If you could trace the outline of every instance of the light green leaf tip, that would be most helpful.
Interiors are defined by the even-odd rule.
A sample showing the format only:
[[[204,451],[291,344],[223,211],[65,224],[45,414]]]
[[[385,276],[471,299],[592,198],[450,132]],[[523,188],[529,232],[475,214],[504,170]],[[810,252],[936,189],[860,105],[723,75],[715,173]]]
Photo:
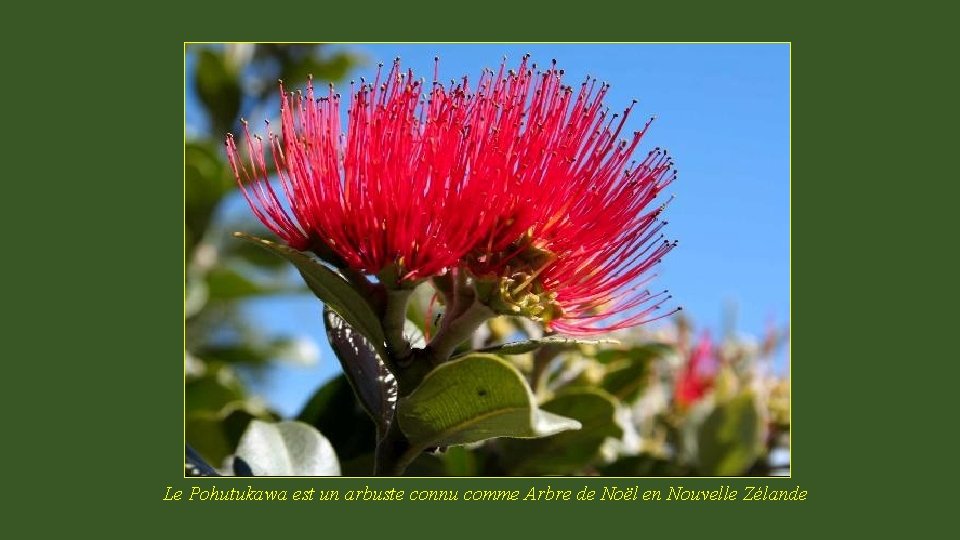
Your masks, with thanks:
[[[241,438],[237,448],[236,455],[245,461],[256,476],[337,476],[341,475],[339,462],[331,444],[321,433],[311,426],[301,422],[286,421],[273,424],[253,419]]]
[[[618,439],[624,434],[616,419],[617,401],[601,390],[591,389],[579,389],[562,393],[541,405],[543,409],[580,421],[584,426],[582,430],[565,432],[552,437],[534,440],[505,441],[502,447],[504,454],[502,463],[512,474],[529,475],[549,475],[579,473],[584,467],[593,462],[605,440],[609,438]]]

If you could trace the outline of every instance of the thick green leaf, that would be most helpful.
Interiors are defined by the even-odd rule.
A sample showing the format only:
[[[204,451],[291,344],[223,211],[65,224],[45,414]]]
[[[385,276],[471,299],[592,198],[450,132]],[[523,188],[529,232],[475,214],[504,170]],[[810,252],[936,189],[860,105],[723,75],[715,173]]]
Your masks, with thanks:
[[[729,400],[717,405],[698,429],[698,441],[697,448],[699,469],[702,474],[713,476],[733,476],[742,474],[749,469],[758,457],[761,449],[763,427],[757,402],[751,392],[745,392]]]
[[[620,438],[624,433],[615,418],[617,404],[615,400],[604,392],[588,389],[579,389],[566,392],[544,403],[541,408],[552,413],[576,419],[584,427],[580,430],[561,433],[543,439],[523,441],[505,441],[503,445],[503,464],[512,475],[568,475],[581,473],[582,469],[594,461],[602,445],[607,438]]]
[[[339,462],[331,444],[321,433],[311,426],[300,422],[280,422],[275,424],[254,420],[250,424],[240,440],[236,453],[249,467],[255,476],[340,476]]]
[[[366,299],[338,274],[307,254],[274,242],[237,232],[235,236],[257,244],[285,258],[295,265],[314,294],[339,315],[356,331],[364,335],[382,358],[386,357],[384,332],[376,315]]]
[[[578,421],[541,410],[537,407],[530,389],[522,375],[508,363],[496,356],[485,354],[471,354],[460,359],[444,363],[429,373],[415,390],[399,402],[397,412],[398,423],[416,451],[431,447],[472,443],[496,437],[530,438],[550,436],[561,431],[581,428]]]
[[[398,392],[397,380],[365,336],[357,332],[334,311],[325,306],[323,313],[328,339],[341,364],[345,374],[361,403],[376,425],[381,438],[385,436],[393,419]]]
[[[476,351],[477,352],[487,353],[501,355],[518,355],[533,351],[541,347],[548,345],[563,348],[575,348],[581,345],[615,344],[620,343],[615,340],[606,339],[594,340],[585,340],[555,336],[548,336],[541,338],[533,339],[517,342],[507,343],[484,348]]]

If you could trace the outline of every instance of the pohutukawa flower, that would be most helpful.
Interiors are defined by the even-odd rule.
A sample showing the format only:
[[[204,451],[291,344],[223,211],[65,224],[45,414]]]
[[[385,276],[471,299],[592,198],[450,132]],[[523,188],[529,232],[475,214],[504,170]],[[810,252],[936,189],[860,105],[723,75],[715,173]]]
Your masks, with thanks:
[[[670,158],[658,147],[640,160],[631,160],[651,122],[624,141],[620,138],[633,106],[615,115],[602,105],[610,86],[588,76],[577,89],[564,84],[564,72],[553,65],[542,71],[525,56],[517,69],[485,70],[473,88],[466,77],[445,86],[435,80],[429,90],[396,62],[386,76],[352,88],[345,136],[341,134],[340,99],[331,86],[326,96],[316,98],[311,80],[305,95],[282,93],[282,135],[269,134],[269,144],[286,204],[269,182],[263,141],[244,125],[250,162],[243,162],[232,135],[227,138],[228,157],[245,196],[259,219],[296,249],[335,253],[346,266],[375,274],[394,264],[404,279],[426,278],[463,265],[473,273],[481,298],[497,311],[541,319],[550,329],[574,335],[606,332],[654,320],[658,309],[670,296],[646,290],[651,270],[676,244],[663,239],[658,196],[676,177]]]
[[[243,123],[249,160],[242,159],[233,135],[227,135],[226,146],[229,160],[244,195],[257,218],[295,249],[335,253],[347,267],[373,274],[395,264],[402,279],[426,278],[456,266],[493,226],[498,216],[484,210],[483,203],[494,201],[490,191],[506,189],[491,184],[476,173],[499,159],[470,146],[475,143],[468,135],[477,112],[460,86],[445,89],[437,82],[427,91],[422,80],[415,80],[412,71],[401,72],[398,58],[385,76],[379,69],[373,82],[352,83],[345,135],[341,131],[341,98],[331,84],[324,96],[317,96],[311,79],[305,93],[286,93],[281,82],[281,135],[269,131],[267,144]],[[265,146],[276,166],[280,190],[270,185]]]
[[[468,260],[475,275],[499,277],[498,294],[494,304],[499,310],[541,319],[553,330],[576,335],[595,334],[628,327],[670,315],[679,308],[657,317],[655,313],[669,297],[665,292],[653,294],[644,288],[653,276],[648,273],[677,243],[666,241],[660,231],[667,223],[658,219],[666,204],[655,204],[655,199],[676,177],[671,159],[658,147],[639,160],[630,160],[653,119],[626,140],[619,139],[634,105],[613,115],[601,104],[610,86],[588,76],[576,90],[563,82],[564,71],[553,66],[540,72],[524,58],[517,71],[486,72],[473,98],[484,111],[472,132],[471,146],[509,158],[483,175],[505,189],[497,194],[498,221]]]
[[[675,386],[675,398],[678,404],[683,407],[689,406],[702,398],[710,389],[716,376],[718,365],[714,354],[712,342],[709,333],[705,332],[692,352],[677,378]]]

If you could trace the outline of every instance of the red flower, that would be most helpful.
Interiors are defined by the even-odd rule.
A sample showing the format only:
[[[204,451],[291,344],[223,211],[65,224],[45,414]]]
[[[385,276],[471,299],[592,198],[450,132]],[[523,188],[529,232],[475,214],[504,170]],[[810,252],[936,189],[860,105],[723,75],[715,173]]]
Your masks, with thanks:
[[[435,81],[429,91],[409,72],[401,74],[398,61],[382,81],[379,70],[375,81],[351,92],[346,135],[341,135],[340,98],[331,88],[326,96],[316,99],[311,81],[306,96],[282,94],[282,136],[268,135],[286,205],[269,183],[262,140],[247,133],[249,166],[241,160],[232,135],[227,138],[228,155],[244,194],[258,218],[296,249],[332,250],[350,267],[373,274],[395,263],[405,278],[427,278],[463,264],[482,281],[497,280],[499,309],[543,320],[551,329],[570,334],[596,334],[648,322],[669,296],[645,290],[651,268],[676,245],[663,239],[660,216],[665,204],[654,205],[655,198],[677,177],[670,159],[658,147],[638,162],[630,160],[651,122],[625,140],[619,139],[633,105],[620,114],[610,114],[602,102],[610,86],[588,76],[577,90],[565,84],[556,64],[541,72],[524,57],[517,70],[485,70],[473,89],[466,77],[445,87]]]
[[[713,354],[713,347],[709,333],[705,332],[678,376],[675,388],[675,399],[683,407],[689,406],[703,397],[712,386],[717,370],[717,362]]]
[[[486,156],[473,154],[467,134],[476,111],[467,105],[469,100],[460,87],[447,91],[435,83],[426,101],[422,81],[414,81],[412,72],[401,73],[398,60],[384,78],[380,69],[371,84],[362,79],[358,90],[352,83],[345,135],[341,133],[340,98],[331,85],[326,95],[316,98],[311,79],[305,95],[285,93],[281,84],[281,137],[269,132],[269,145],[286,204],[269,182],[263,140],[252,135],[244,122],[249,162],[242,160],[232,134],[226,140],[228,157],[244,196],[258,219],[297,250],[328,248],[354,269],[374,274],[395,263],[407,279],[429,277],[457,265],[466,252],[478,243],[497,217],[480,206],[485,201],[492,201],[490,184],[477,178],[476,170],[482,169]]]
[[[652,294],[643,287],[653,278],[647,272],[677,244],[666,241],[660,231],[667,223],[658,219],[666,203],[654,206],[654,199],[677,177],[667,153],[657,148],[639,162],[630,160],[652,120],[626,140],[619,139],[633,106],[613,115],[601,104],[610,86],[587,77],[577,91],[563,83],[564,71],[553,66],[541,73],[524,58],[517,71],[484,74],[474,100],[482,110],[474,126],[471,147],[503,158],[489,161],[481,176],[504,188],[495,204],[500,217],[470,262],[470,268],[480,276],[498,275],[507,281],[502,294],[519,306],[519,313],[540,315],[550,328],[568,334],[597,334],[655,320],[653,314],[669,297],[663,293]]]

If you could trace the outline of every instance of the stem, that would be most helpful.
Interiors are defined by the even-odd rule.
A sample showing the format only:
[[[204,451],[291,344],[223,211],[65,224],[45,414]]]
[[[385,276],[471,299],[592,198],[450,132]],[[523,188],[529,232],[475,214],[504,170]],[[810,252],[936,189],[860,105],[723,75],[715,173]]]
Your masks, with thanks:
[[[426,355],[434,365],[442,363],[448,360],[457,346],[470,338],[473,334],[484,322],[493,317],[495,313],[488,307],[474,300],[466,309],[449,315],[453,317],[443,324],[435,337],[425,349]]]
[[[386,304],[382,322],[387,348],[395,361],[400,362],[407,358],[412,351],[409,343],[404,336],[404,330],[409,299],[414,289],[401,288],[399,289],[388,289],[386,295]]]
[[[384,309],[385,298],[384,289],[382,285],[372,283],[363,273],[349,268],[343,268],[341,271],[345,278],[367,298],[374,310],[378,315],[382,313]]]
[[[399,476],[409,463],[408,455],[410,450],[410,445],[400,430],[395,420],[390,426],[386,434],[382,438],[378,432],[377,443],[374,458],[374,476]]]
[[[540,394],[544,388],[544,376],[548,368],[560,351],[560,347],[553,345],[547,345],[542,347],[533,354],[533,363],[530,376],[530,384],[535,394]]]
[[[393,475],[398,476],[402,475],[406,469],[425,449],[421,447],[408,446],[402,455],[400,455],[392,472]]]

